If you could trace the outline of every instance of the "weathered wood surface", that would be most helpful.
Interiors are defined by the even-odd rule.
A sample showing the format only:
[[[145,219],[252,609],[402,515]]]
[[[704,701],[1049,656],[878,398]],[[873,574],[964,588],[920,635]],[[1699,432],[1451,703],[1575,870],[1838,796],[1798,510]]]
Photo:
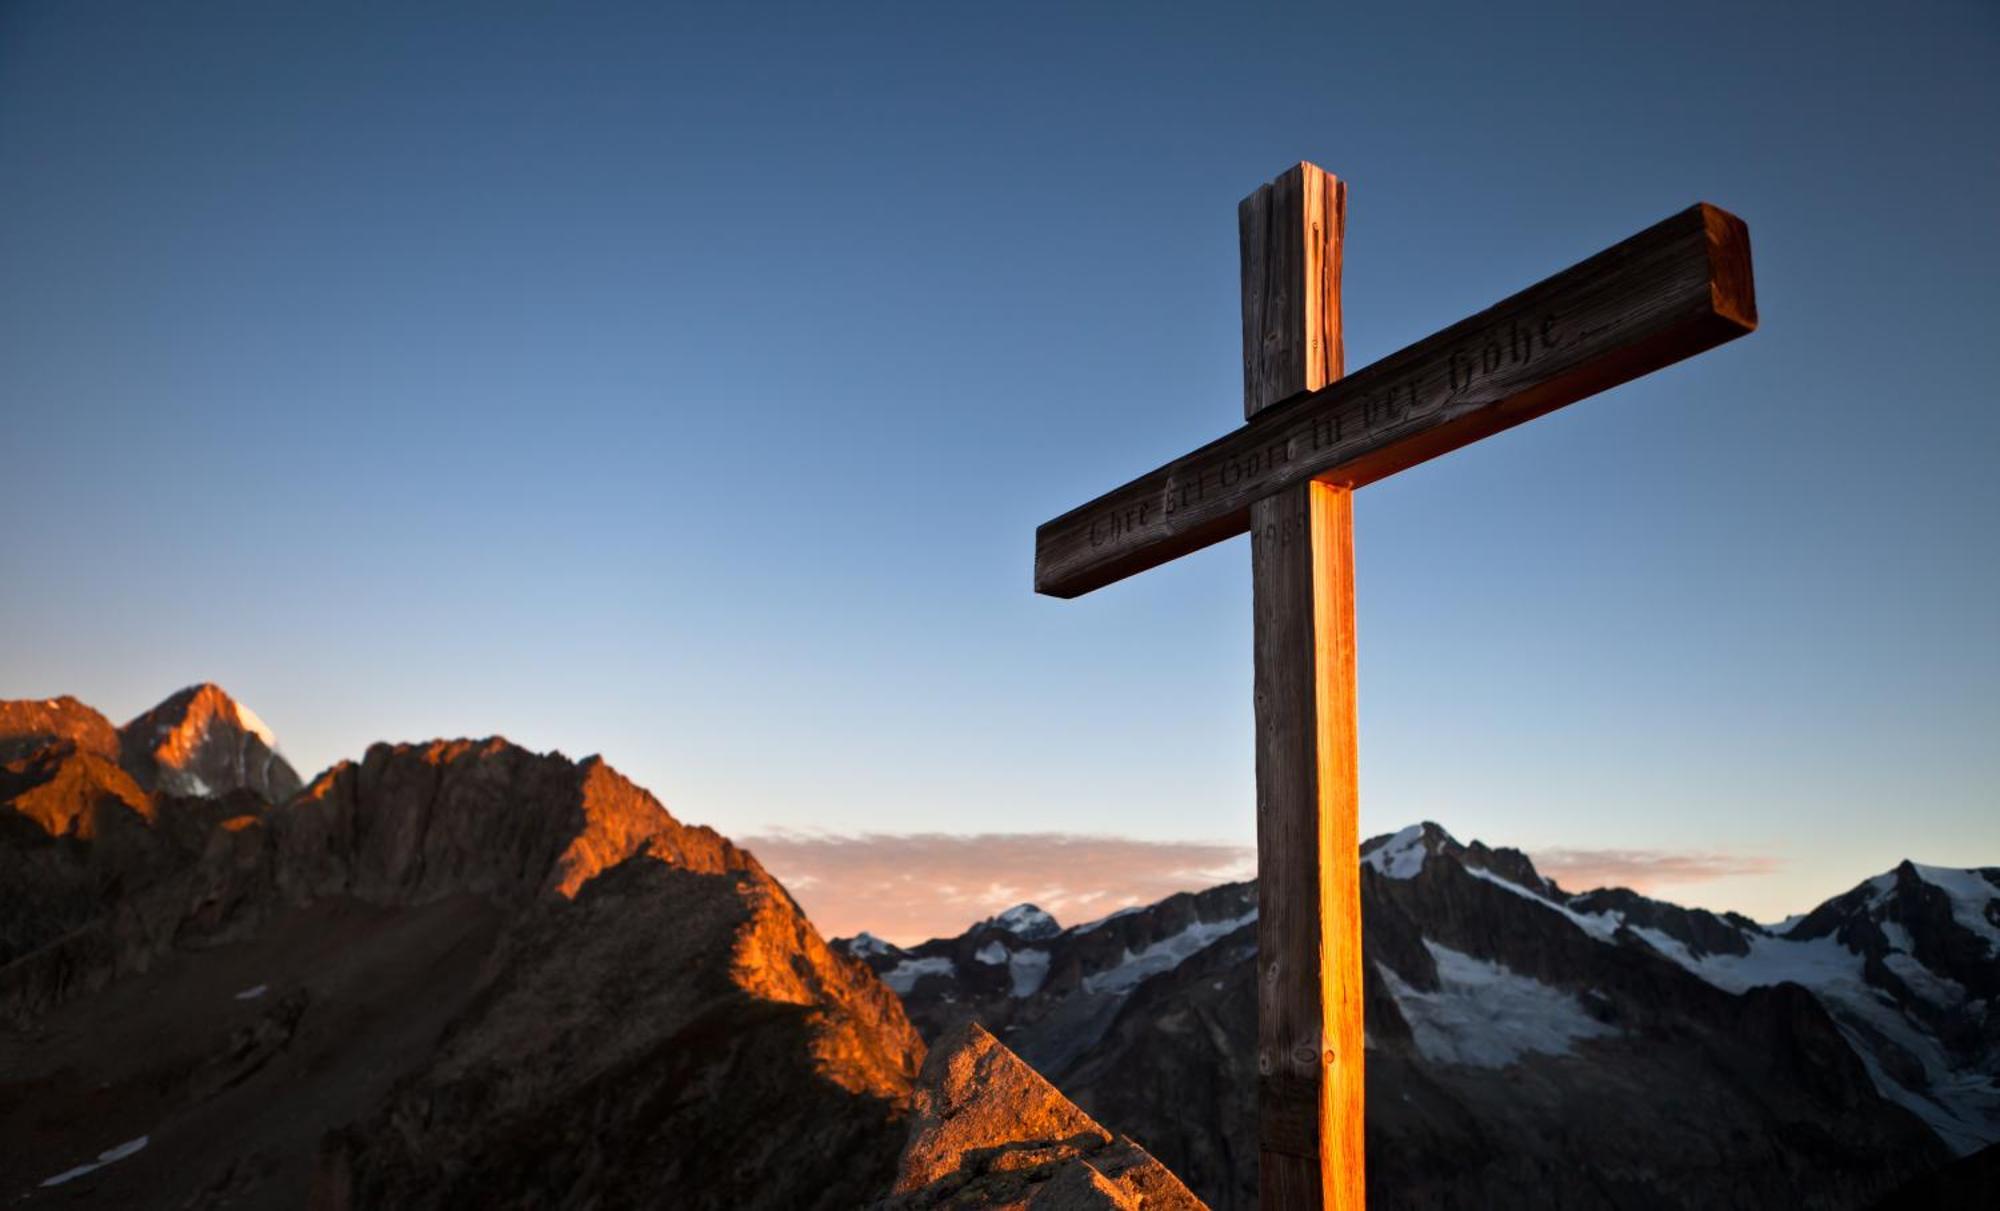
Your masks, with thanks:
[[[1260,1204],[1267,1211],[1322,1207],[1358,1211],[1365,1207],[1363,998],[1358,859],[1357,731],[1351,489],[1308,480],[1252,504],[1258,867],[1258,1072]]]
[[[1247,419],[1303,393],[1318,390],[1339,377],[1342,355],[1339,296],[1341,243],[1345,217],[1345,186],[1338,178],[1309,163],[1302,162],[1242,200],[1238,209],[1241,277],[1244,372],[1244,414]]]
[[[1264,411],[1234,432],[1039,527],[1036,542],[1035,591],[1071,598],[1247,530],[1251,501],[1316,477],[1354,488],[1753,331],[1756,317],[1748,232],[1740,219],[1700,203],[1482,312],[1313,393]]]

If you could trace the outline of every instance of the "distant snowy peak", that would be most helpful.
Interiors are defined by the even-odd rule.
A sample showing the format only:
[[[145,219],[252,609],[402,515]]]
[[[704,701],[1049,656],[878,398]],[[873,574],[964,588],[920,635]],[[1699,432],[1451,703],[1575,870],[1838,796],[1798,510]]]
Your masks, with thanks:
[[[1983,1147],[2000,1134],[2000,1056],[1987,1040],[2000,1038],[1993,1006],[2000,1005],[2000,868],[1957,869],[1905,863],[1872,878],[1783,927],[1771,930],[1737,914],[1685,908],[1613,887],[1565,897],[1550,883],[1540,892],[1486,868],[1465,863],[1462,870],[1559,916],[1591,938],[1610,947],[1642,946],[1729,994],[1794,983],[1812,993],[1861,1060],[1877,1093],[1915,1113],[1960,1154]]]
[[[1361,846],[1361,863],[1387,877],[1397,879],[1413,879],[1422,871],[1426,857],[1433,847],[1426,840],[1434,834],[1449,843],[1452,839],[1438,826],[1428,822],[1410,825],[1390,836],[1373,838]]]
[[[851,939],[835,939],[832,944],[857,957],[864,958],[900,953],[900,948],[864,930]]]
[[[991,927],[1007,932],[1025,941],[1040,941],[1052,938],[1064,931],[1053,916],[1031,903],[1021,903],[980,923],[980,927]]]
[[[1407,880],[1420,877],[1431,859],[1449,858],[1468,871],[1503,881],[1544,899],[1560,899],[1564,895],[1554,882],[1541,875],[1523,852],[1509,848],[1490,848],[1478,841],[1463,845],[1436,822],[1426,821],[1405,827],[1393,834],[1372,838],[1361,844],[1361,864],[1390,879]]]
[[[1787,1031],[1846,1045],[1861,1064],[1841,1080],[1866,1080],[1878,1096],[1918,1116],[1948,1148],[1964,1153],[2000,1140],[2000,868],[1959,869],[1903,863],[1781,926],[1767,927],[1735,913],[1688,908],[1617,886],[1570,894],[1516,849],[1460,842],[1433,822],[1370,838],[1359,848],[1371,973],[1395,1009],[1372,1022],[1370,1049],[1405,1049],[1438,1072],[1505,1069],[1581,1055],[1615,1066],[1619,1055],[1652,1046],[1640,1025],[1654,1016],[1735,1031],[1744,1015],[1778,1015]],[[1081,1072],[1101,1050],[1185,1035],[1190,1021],[1212,1024],[1253,1004],[1258,886],[1247,881],[1174,896],[1062,931],[1048,914],[1026,904],[981,921],[959,936],[883,951],[853,947],[901,998],[914,1023],[932,1035],[970,1016],[1000,1031],[1030,1061]],[[1809,996],[1825,1014],[1796,1012]]]
[[[1732,992],[1786,983],[1800,984],[1816,996],[1863,1062],[1878,1093],[1919,1115],[1955,1152],[1967,1153],[1990,1144],[2000,1131],[2000,1056],[1990,1041],[2000,1037],[1994,1009],[2000,986],[2000,868],[1962,869],[1922,866],[1907,861],[1816,908],[1781,934],[1755,930],[1742,953],[1701,955],[1639,930],[1656,949],[1710,983]]]
[[[184,689],[118,729],[122,762],[144,788],[177,795],[210,796],[248,788],[274,804],[288,799],[302,787],[298,776],[276,751],[276,736],[260,717],[211,682]]]
[[[1890,871],[1867,880],[1798,920],[1784,936],[1801,941],[1831,936],[1856,951],[1864,953],[1895,942],[1888,934],[1893,929],[1933,935],[1935,940],[1956,939],[1956,948],[1968,956],[2000,957],[2000,868],[1951,868],[1923,865],[1906,860]]]

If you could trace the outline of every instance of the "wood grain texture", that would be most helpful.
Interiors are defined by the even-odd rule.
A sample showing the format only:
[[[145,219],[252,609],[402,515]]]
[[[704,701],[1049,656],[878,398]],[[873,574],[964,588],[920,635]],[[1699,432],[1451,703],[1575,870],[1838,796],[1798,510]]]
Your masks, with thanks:
[[[1323,1207],[1360,1210],[1365,1204],[1362,967],[1358,861],[1358,790],[1351,489],[1309,480],[1254,502],[1252,534],[1259,882],[1259,1073],[1260,1201],[1265,1210]]]
[[[1243,199],[1238,208],[1244,363],[1244,414],[1246,419],[1303,393],[1319,389],[1338,378],[1342,354],[1340,316],[1341,239],[1345,220],[1345,186],[1337,177],[1303,161]]]
[[[1036,531],[1035,591],[1059,597],[1076,596],[1250,529],[1252,501],[1314,478],[1360,486],[1745,334],[1757,324],[1747,227],[1727,213],[1701,203],[1453,326],[1325,387],[1267,410],[1226,436],[1046,523]]]

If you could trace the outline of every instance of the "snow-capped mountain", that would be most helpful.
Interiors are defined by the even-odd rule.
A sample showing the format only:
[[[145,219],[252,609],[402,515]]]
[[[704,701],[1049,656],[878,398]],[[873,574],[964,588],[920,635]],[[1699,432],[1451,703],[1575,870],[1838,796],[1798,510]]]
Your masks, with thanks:
[[[983,923],[1012,934],[1026,942],[1042,941],[1055,936],[1063,930],[1052,915],[1030,903],[1023,903],[1008,909]]]
[[[97,711],[71,697],[0,701],[0,828],[22,844],[0,846],[0,966],[80,929],[104,915],[107,890],[151,885],[161,871],[185,863],[215,821],[275,804],[300,789],[296,775],[275,751],[276,739],[255,716],[216,686],[204,684],[180,691],[119,730]]]
[[[1096,1043],[1130,993],[1149,977],[1174,969],[1187,958],[1229,934],[1242,932],[1254,948],[1254,884],[1236,884],[1202,893],[1177,895],[1152,906],[1126,910],[1069,930],[1036,906],[1024,903],[974,925],[964,934],[903,949],[865,934],[833,944],[868,963],[903,999],[912,1019],[929,1038],[965,1020],[976,1020],[1045,1072],[1085,1052]]]
[[[251,789],[272,803],[283,802],[302,788],[298,775],[277,751],[278,741],[268,726],[247,707],[210,682],[181,690],[119,729],[122,763],[146,791],[206,797],[240,787]]]
[[[1517,851],[1461,844],[1432,823],[1368,841],[1361,849],[1369,1057],[1370,1205],[1550,1206],[1550,1174],[1562,1173],[1563,1205],[1868,1205],[1897,1186],[2000,1137],[2000,869],[1953,870],[1904,864],[1780,927],[1666,903],[1620,888],[1568,894]],[[961,937],[872,953],[849,945],[897,990],[928,1037],[967,1017],[985,1023],[1104,1124],[1139,1138],[1215,1207],[1255,1205],[1255,885],[1247,882],[1184,896],[1027,943],[983,922]],[[1025,953],[1048,974],[1017,986],[1010,976]]]

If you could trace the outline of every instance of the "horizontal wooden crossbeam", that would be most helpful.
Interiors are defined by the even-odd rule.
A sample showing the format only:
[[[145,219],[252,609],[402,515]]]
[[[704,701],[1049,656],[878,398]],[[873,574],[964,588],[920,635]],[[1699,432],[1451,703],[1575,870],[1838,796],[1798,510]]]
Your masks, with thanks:
[[[1748,230],[1733,214],[1700,203],[1449,328],[1323,388],[1262,411],[1240,429],[1038,527],[1034,586],[1038,593],[1069,599],[1248,530],[1252,502],[1290,485],[1314,479],[1355,488],[1748,333],[1757,325]]]

